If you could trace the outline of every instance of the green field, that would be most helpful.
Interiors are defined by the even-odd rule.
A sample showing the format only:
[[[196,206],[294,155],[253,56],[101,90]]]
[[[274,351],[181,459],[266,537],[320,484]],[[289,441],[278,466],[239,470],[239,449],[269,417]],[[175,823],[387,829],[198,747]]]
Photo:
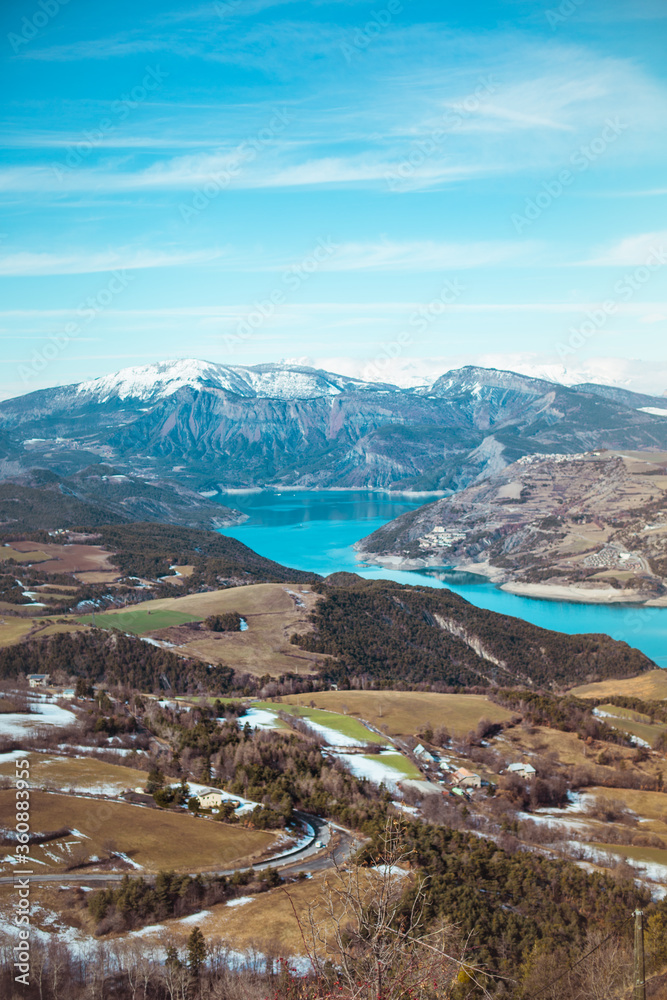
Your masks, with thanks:
[[[599,705],[599,710],[607,713],[603,719],[612,727],[628,734],[635,736],[653,746],[658,738],[665,731],[665,726],[651,723],[648,716],[641,713],[609,704]]]
[[[138,609],[134,611],[110,612],[101,613],[94,616],[94,623],[96,627],[110,629],[115,628],[127,633],[131,633],[139,636],[169,627],[202,620],[201,616],[194,615],[179,611],[163,610],[144,610]],[[83,624],[94,624],[92,615],[78,616],[76,621]]]
[[[250,707],[261,708],[274,712],[284,711],[289,714],[307,719],[318,725],[322,726],[362,743],[384,743],[383,737],[371,731],[355,718],[320,709],[294,705],[284,702],[277,703],[261,702],[254,702]]]
[[[424,780],[424,776],[415,765],[401,753],[397,751],[396,753],[384,753],[380,755],[362,755],[364,759],[373,762],[378,762],[399,772],[406,778],[418,780]]]
[[[667,850],[658,848],[628,846],[624,845],[608,844],[600,842],[594,842],[591,846],[610,853],[618,854],[630,861],[640,864],[649,864],[656,863],[667,867]]]
[[[284,709],[289,704],[307,705],[312,699],[318,708],[356,716],[391,736],[417,735],[422,729],[443,727],[454,736],[462,736],[476,727],[481,718],[487,718],[492,722],[503,722],[511,719],[513,713],[489,701],[484,695],[454,694],[384,690],[376,691],[372,690],[354,691],[329,691],[288,696],[281,704]]]

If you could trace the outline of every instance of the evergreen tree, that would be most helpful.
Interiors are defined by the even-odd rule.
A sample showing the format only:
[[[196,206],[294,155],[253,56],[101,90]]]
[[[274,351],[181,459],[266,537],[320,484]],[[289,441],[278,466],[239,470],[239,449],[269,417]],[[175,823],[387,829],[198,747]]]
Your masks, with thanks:
[[[198,977],[202,966],[206,957],[206,946],[204,937],[199,927],[195,925],[188,939],[187,944],[188,965],[194,976]]]

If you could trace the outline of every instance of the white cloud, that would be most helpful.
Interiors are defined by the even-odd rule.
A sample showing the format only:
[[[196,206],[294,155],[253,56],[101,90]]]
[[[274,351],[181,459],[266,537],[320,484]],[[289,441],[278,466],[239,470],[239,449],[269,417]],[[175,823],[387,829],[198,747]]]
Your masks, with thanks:
[[[468,268],[504,262],[534,254],[536,245],[518,241],[497,241],[462,243],[451,243],[428,241],[416,241],[396,242],[387,240],[378,242],[343,243],[325,264],[326,270],[341,271],[375,270],[379,271],[436,270]]]
[[[196,265],[209,262],[220,257],[222,252],[216,249],[192,251],[161,251],[137,250],[130,248],[120,248],[104,252],[42,253],[23,251],[0,256],[0,276],[36,276],[77,274],[101,272]]]
[[[585,266],[636,266],[645,265],[649,260],[667,263],[667,229],[627,236],[608,246],[597,256],[582,262]]]

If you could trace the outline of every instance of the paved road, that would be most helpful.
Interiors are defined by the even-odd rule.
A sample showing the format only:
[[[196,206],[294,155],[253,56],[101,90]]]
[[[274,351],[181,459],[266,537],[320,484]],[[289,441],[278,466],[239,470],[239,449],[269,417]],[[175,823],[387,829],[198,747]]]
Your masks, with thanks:
[[[316,831],[311,841],[296,851],[240,869],[233,869],[203,873],[210,875],[230,875],[236,870],[244,871],[277,868],[285,874],[295,874],[301,871],[313,873],[342,864],[361,846],[362,841],[355,837],[353,833],[341,827],[332,825],[316,817],[302,813],[296,813],[297,817],[311,826]],[[24,876],[20,869],[24,866],[16,866],[15,872],[8,876],[0,876],[0,884],[13,884],[16,878],[27,878],[32,882],[39,883],[82,884],[115,882],[120,881],[127,875],[140,875],[149,881],[155,876],[150,873],[138,872],[72,872],[52,873],[47,871]],[[320,841],[324,844],[324,849],[316,846]]]

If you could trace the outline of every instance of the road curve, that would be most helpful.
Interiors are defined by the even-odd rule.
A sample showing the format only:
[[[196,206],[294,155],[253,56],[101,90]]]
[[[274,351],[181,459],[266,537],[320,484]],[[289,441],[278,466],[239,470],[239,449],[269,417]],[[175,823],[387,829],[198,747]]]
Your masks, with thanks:
[[[353,832],[309,814],[295,813],[299,819],[312,827],[315,833],[307,845],[282,855],[238,869],[202,872],[203,875],[232,875],[236,870],[241,872],[271,868],[280,869],[286,874],[305,872],[313,873],[342,864],[360,847],[362,842]],[[155,878],[155,873],[137,871],[131,872],[70,872],[52,873],[48,872],[25,875],[17,868],[16,872],[7,876],[0,876],[0,884],[13,884],[15,880],[27,878],[32,883],[70,883],[77,884],[117,882],[122,880],[128,875],[140,876],[149,881]],[[332,830],[335,830],[337,843],[327,851],[333,838]],[[319,840],[324,844],[324,848],[316,847]],[[192,876],[200,873],[191,871]]]

